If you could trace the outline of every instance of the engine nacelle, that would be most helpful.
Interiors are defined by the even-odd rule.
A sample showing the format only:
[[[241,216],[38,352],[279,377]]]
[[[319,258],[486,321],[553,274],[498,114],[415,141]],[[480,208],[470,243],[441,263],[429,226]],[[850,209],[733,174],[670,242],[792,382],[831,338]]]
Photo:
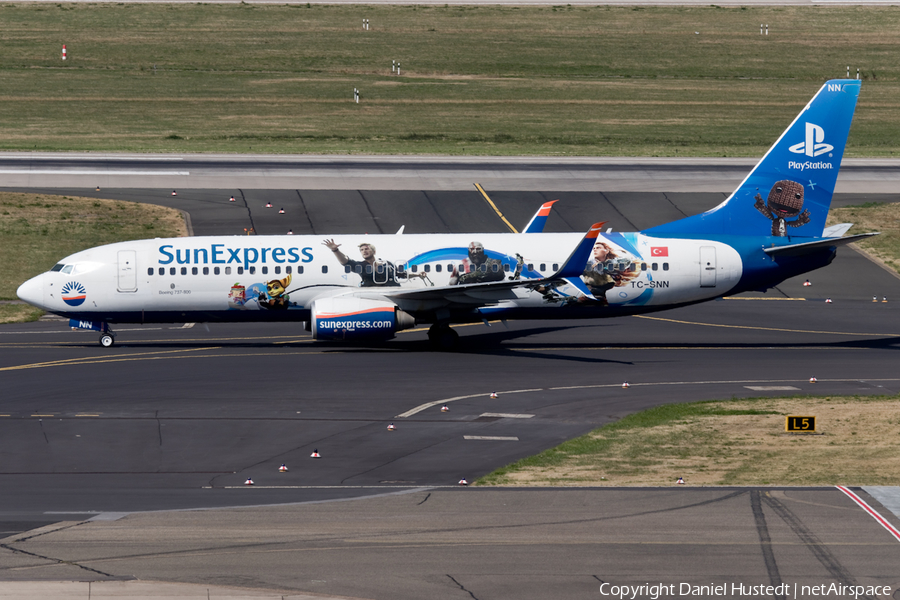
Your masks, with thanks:
[[[394,338],[395,332],[415,326],[415,319],[390,302],[354,297],[319,298],[311,305],[311,329],[314,340],[380,340]]]

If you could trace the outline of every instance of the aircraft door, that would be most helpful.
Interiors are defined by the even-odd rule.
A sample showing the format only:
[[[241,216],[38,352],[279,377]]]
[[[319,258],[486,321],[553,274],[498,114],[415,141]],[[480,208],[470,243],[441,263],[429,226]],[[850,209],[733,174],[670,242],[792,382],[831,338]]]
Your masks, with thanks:
[[[702,246],[700,249],[700,287],[716,287],[716,249],[712,246]]]
[[[117,288],[119,292],[133,292],[137,291],[136,251],[132,250],[122,250],[118,252],[118,275]]]

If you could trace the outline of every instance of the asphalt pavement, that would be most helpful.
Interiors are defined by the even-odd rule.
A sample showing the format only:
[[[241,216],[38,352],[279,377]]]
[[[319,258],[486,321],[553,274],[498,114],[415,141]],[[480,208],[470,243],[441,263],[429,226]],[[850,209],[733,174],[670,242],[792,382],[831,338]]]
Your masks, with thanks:
[[[253,594],[308,594],[371,598],[597,598],[615,584],[819,585],[837,582],[892,586],[889,593],[859,597],[890,597],[899,585],[900,541],[837,488],[676,488],[671,480],[649,489],[461,490],[457,484],[639,410],[669,402],[778,394],[751,389],[769,385],[796,387],[794,394],[897,394],[900,390],[895,354],[900,338],[900,280],[850,248],[841,248],[833,265],[777,289],[641,317],[581,322],[520,322],[460,327],[460,352],[429,352],[424,330],[412,330],[379,347],[315,343],[296,325],[221,325],[121,326],[116,347],[102,350],[92,333],[71,331],[62,320],[0,327],[0,363],[6,397],[0,414],[0,580],[125,584],[154,580],[253,590]],[[236,233],[252,222],[258,233],[394,232],[503,231],[505,227],[476,191],[189,189],[83,189],[72,186],[56,192],[154,202],[188,210],[195,234]],[[541,202],[559,197],[547,230],[575,231],[603,218],[616,230],[638,229],[711,207],[726,197],[724,193],[527,191],[491,192],[491,197],[513,224],[523,225]],[[882,492],[855,490],[893,528],[900,523]],[[835,203],[897,200],[864,189]],[[23,583],[9,594],[47,593]]]

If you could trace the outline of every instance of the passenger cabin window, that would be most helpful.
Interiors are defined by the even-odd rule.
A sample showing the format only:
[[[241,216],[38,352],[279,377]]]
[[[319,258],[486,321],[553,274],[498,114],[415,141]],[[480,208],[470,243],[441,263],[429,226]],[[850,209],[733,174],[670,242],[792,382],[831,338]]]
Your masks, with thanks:
[[[435,266],[435,272],[439,273],[440,272],[442,271],[442,265],[438,264],[436,265]]]
[[[641,270],[643,271],[647,271],[647,264],[642,262],[641,265]]]
[[[152,276],[154,273],[154,268],[150,267],[152,268],[148,268],[148,275]]]
[[[186,275],[187,273],[187,267],[182,267],[181,270],[181,275]]]
[[[176,268],[174,267],[170,267],[170,275],[172,276],[176,275]]]
[[[668,271],[669,269],[669,263],[663,263],[663,269],[664,271]]]
[[[275,266],[274,269],[275,274],[280,274],[281,272],[281,267],[279,266]]]
[[[327,265],[323,265],[321,270],[323,274],[327,274],[328,270],[328,269]]]
[[[261,272],[263,275],[268,274],[268,268],[267,266],[263,266],[262,268],[261,266]]]
[[[350,273],[352,272],[352,268],[350,264],[349,263],[345,265],[344,264],[344,269],[345,273]]]
[[[428,273],[429,271],[430,273],[430,266],[429,264],[425,264],[424,267],[424,272]]]
[[[197,275],[198,273],[198,268],[196,267],[192,267],[192,275]]]
[[[530,263],[527,266],[527,267],[529,271],[533,271],[534,269],[534,264]]]
[[[214,267],[214,273],[215,275],[219,275],[220,273],[220,267]]]
[[[230,275],[231,273],[231,267],[225,267],[225,273],[226,275]]]
[[[505,263],[503,266],[503,268],[505,272],[509,272],[510,270],[510,265]]]
[[[552,269],[554,272],[558,271],[559,265],[555,263],[552,265]]]
[[[251,266],[250,268],[249,266],[249,274],[255,274],[256,268],[255,266]]]
[[[239,275],[244,273],[244,268],[239,266],[239,267],[236,268],[237,274],[239,274]]]
[[[652,263],[651,269],[654,271],[657,271],[658,269],[658,263]]]
[[[542,263],[541,265],[540,263],[540,269],[538,269],[542,272],[546,271],[546,264]]]
[[[285,273],[287,274],[291,274],[292,272],[292,267],[290,266],[286,266],[285,269]],[[302,266],[301,266],[299,267],[298,268],[298,273],[302,273]]]
[[[205,275],[209,275],[209,267],[203,267],[203,274]]]

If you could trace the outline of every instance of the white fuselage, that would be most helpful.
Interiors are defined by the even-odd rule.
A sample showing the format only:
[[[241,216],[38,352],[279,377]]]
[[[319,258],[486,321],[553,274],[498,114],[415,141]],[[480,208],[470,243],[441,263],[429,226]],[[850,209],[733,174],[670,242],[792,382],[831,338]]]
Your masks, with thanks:
[[[48,311],[75,318],[112,322],[181,322],[187,320],[308,320],[310,306],[319,298],[346,295],[379,298],[399,290],[448,287],[462,283],[480,268],[468,253],[472,242],[483,245],[488,273],[481,276],[485,282],[519,277],[524,280],[551,276],[582,238],[582,234],[541,233],[525,234],[335,235],[336,253],[323,243],[323,236],[257,236],[156,239],[117,243],[80,252],[63,259],[53,270],[27,281],[19,290],[20,297]],[[526,308],[528,318],[561,316],[551,312],[566,307],[566,317],[577,317],[582,306],[584,316],[638,312],[714,298],[734,288],[742,274],[741,255],[729,245],[714,241],[652,238],[637,234],[607,234],[597,238],[607,246],[598,252],[606,260],[589,260],[580,291],[577,285],[560,285],[552,293],[523,286],[486,299],[478,316],[513,317]],[[392,301],[401,309],[428,322],[428,311],[465,309],[466,300],[398,299]],[[365,262],[359,246],[367,243],[375,248],[371,262]],[[599,301],[583,302],[585,286]]]

